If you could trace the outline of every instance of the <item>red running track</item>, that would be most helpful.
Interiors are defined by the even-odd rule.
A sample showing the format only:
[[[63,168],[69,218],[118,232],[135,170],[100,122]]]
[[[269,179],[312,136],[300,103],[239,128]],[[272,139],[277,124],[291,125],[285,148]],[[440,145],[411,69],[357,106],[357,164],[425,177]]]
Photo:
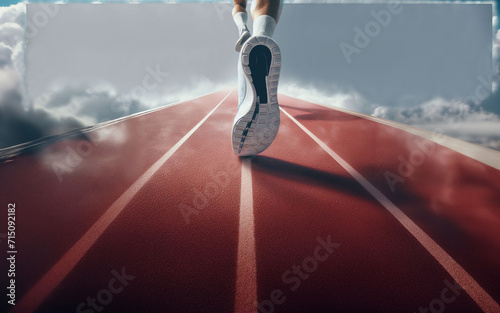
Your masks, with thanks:
[[[203,97],[105,125],[9,159],[0,164],[1,205],[7,210],[7,203],[16,204],[16,305],[13,310],[5,295],[0,307],[5,312],[217,312],[426,312],[499,312],[500,288],[500,171],[439,144],[394,127],[360,116],[281,96],[282,118],[280,131],[272,147],[254,158],[239,159],[231,152],[230,135],[237,99],[236,91],[221,91]],[[1,214],[0,223],[7,225],[7,214]],[[1,258],[0,265],[7,270],[7,259]],[[6,248],[6,238],[0,238],[2,249]]]

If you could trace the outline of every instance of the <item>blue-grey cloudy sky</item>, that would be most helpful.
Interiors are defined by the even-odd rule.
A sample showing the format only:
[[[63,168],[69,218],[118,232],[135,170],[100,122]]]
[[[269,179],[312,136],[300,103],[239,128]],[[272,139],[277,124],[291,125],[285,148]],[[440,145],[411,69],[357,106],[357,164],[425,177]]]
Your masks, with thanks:
[[[12,105],[23,91],[23,84],[16,84],[11,77],[24,68],[22,39],[24,4],[0,9],[0,79],[7,78],[13,83],[0,85],[0,109],[15,117],[0,127],[0,148],[20,140],[18,129],[29,129],[31,136],[40,136],[82,125],[88,125],[175,101],[184,100],[222,88],[235,86],[237,53],[232,48],[238,34],[231,18],[232,5],[228,3],[193,4],[145,4],[141,5],[109,4],[96,5],[72,4],[45,7],[34,4],[27,5],[26,80],[26,107],[22,111]],[[283,52],[283,61],[280,92],[329,105],[338,106],[430,129],[440,127],[453,136],[500,150],[500,113],[494,97],[490,97],[492,81],[497,81],[492,60],[492,44],[496,43],[492,4],[418,4],[402,2],[398,5],[386,3],[285,4],[275,37]],[[461,127],[450,127],[449,119],[461,118]],[[478,104],[488,97],[485,108]]]

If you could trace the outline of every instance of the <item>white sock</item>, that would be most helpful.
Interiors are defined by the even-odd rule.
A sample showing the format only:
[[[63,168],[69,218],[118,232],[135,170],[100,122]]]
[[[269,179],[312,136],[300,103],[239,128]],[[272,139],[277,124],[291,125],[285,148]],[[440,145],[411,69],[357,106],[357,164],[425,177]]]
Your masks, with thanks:
[[[271,37],[273,36],[275,29],[277,24],[274,18],[268,15],[260,15],[254,20],[253,25],[253,34],[256,35],[261,35]]]
[[[233,14],[233,19],[239,31],[244,27],[246,26],[247,20],[248,18],[247,13],[243,12],[240,12]]]

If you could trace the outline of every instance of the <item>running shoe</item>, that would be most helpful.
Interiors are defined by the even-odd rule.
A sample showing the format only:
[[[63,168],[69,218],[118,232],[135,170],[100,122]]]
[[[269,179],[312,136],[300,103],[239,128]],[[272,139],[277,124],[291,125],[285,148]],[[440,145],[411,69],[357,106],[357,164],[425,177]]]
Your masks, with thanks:
[[[240,52],[243,45],[251,36],[251,34],[249,30],[248,29],[247,25],[244,25],[240,30],[240,36],[235,45],[235,50],[238,52]]]
[[[233,122],[232,135],[232,144],[234,153],[239,156],[246,156],[255,155],[264,151],[270,146],[278,133],[280,121],[280,114],[277,96],[278,85],[281,63],[281,54],[277,43],[269,37],[263,36],[252,36],[245,42],[240,53],[238,63],[239,85],[239,105],[237,114]]]

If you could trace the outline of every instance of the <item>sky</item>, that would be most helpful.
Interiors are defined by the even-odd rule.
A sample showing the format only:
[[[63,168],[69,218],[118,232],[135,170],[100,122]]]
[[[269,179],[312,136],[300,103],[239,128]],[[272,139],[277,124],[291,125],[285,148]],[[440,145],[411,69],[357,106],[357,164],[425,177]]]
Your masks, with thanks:
[[[228,3],[193,4],[99,5],[75,4],[43,7],[35,4],[20,4],[0,9],[0,121],[0,148],[86,125],[90,125],[170,103],[185,100],[223,88],[235,87],[237,54],[232,49],[238,34],[231,17],[232,5]],[[432,130],[439,128],[451,136],[500,150],[500,125],[499,94],[490,87],[498,83],[497,62],[492,60],[492,44],[495,52],[499,40],[491,5],[481,4],[405,3],[389,8],[388,2],[366,3],[352,1],[348,4],[285,3],[275,36],[283,55],[279,92],[314,102],[345,108]],[[26,41],[24,45],[24,17],[26,17]]]

